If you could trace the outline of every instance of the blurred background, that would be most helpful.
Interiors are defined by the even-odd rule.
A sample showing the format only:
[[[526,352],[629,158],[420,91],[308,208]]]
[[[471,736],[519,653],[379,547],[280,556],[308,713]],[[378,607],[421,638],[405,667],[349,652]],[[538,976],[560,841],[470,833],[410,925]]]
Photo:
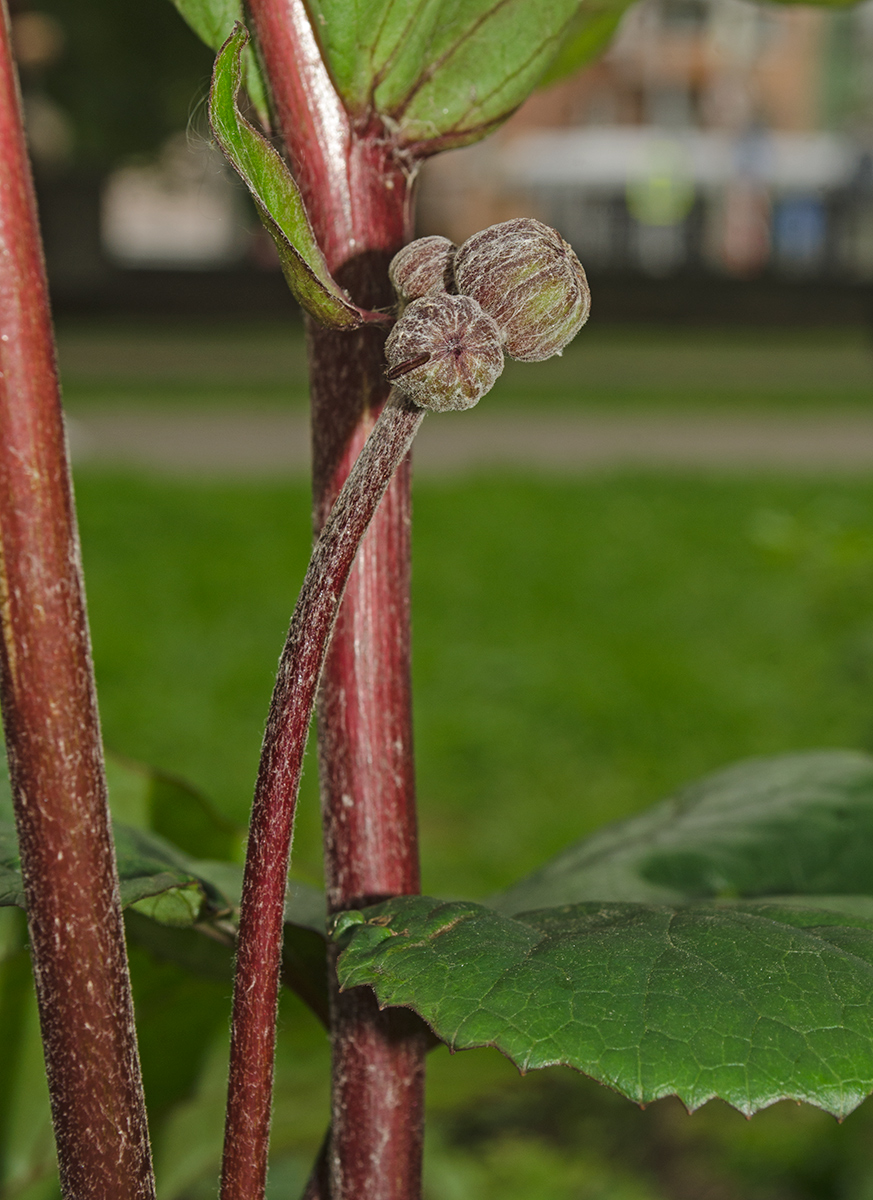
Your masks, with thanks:
[[[866,2],[849,9],[755,6],[743,0],[649,0],[625,15],[608,52],[590,69],[539,93],[489,142],[432,160],[423,173],[419,209],[420,233],[440,231],[460,242],[474,230],[517,214],[534,214],[562,229],[598,285],[598,310],[604,320],[662,319],[857,321],[869,317],[873,279],[873,9]],[[18,1],[15,32],[57,313],[138,311],[271,309],[282,294],[274,254],[246,198],[209,142],[203,113],[211,56],[158,0],[123,10],[102,0],[50,0],[32,8]]]
[[[427,163],[420,182],[419,231],[460,239],[488,224],[524,213],[554,224],[574,245],[591,276],[594,316],[562,359],[509,367],[477,411],[426,422],[415,454],[414,683],[425,890],[438,895],[483,897],[602,824],[637,812],[694,778],[744,756],[830,746],[873,749],[873,5],[833,10],[718,0],[643,0],[623,18],[608,54],[581,74],[537,93],[493,139]],[[310,547],[305,355],[301,322],[249,203],[209,142],[203,112],[212,60],[165,0],[37,0],[13,5],[14,28],[57,325],[105,737],[111,751],[190,779],[231,823],[244,827],[275,664]],[[868,1103],[841,1125],[811,1109],[779,1104],[749,1122],[716,1102],[690,1117],[669,1100],[642,1110],[564,1070],[521,1078],[496,1052],[431,1056],[427,1200],[873,1200],[873,1112]],[[224,1096],[229,985],[190,978],[134,949],[133,972],[162,1200],[195,1200],[215,1194]],[[321,1029],[292,996],[283,1000],[271,1198],[298,1196],[327,1120],[327,1043]],[[51,1200],[57,1195],[35,1017],[29,1009],[22,1036],[0,1054],[0,1198]],[[293,872],[316,884],[321,875],[315,766],[308,762]],[[21,966],[5,915],[0,930],[6,982]]]

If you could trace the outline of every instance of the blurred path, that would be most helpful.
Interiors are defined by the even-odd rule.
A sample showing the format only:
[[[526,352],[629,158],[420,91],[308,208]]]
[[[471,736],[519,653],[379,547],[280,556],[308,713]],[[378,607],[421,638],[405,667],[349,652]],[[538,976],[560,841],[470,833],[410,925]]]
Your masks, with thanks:
[[[564,473],[623,468],[670,470],[825,472],[865,472],[873,469],[873,414],[844,412],[830,416],[803,414],[729,415],[667,412],[654,414],[541,413],[497,413],[484,406],[472,412],[428,417],[414,447],[418,472],[438,474],[488,467],[522,467]],[[134,466],[177,474],[270,475],[305,472],[309,461],[308,422],[302,412],[219,410],[159,411],[148,409],[105,408],[78,413],[68,421],[74,463],[113,466]]]

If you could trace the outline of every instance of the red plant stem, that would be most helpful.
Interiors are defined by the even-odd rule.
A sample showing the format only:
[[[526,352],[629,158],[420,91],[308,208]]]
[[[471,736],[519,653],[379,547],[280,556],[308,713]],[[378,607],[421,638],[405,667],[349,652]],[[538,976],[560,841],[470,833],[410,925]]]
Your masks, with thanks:
[[[75,520],[43,262],[9,40],[9,24],[5,4],[0,9],[0,475],[0,610],[2,617],[0,692],[28,913],[30,940],[63,1193],[71,1200],[148,1200],[154,1190],[113,846],[110,833],[101,742]]]
[[[407,461],[397,473],[362,546],[346,592],[323,673],[318,705],[319,752],[328,904],[333,912],[420,890],[412,750],[409,619],[410,469]],[[393,254],[410,239],[413,163],[398,152],[390,134],[368,113],[349,118],[325,69],[302,0],[249,0],[249,9],[273,96],[275,116],[329,268],[360,306],[373,310],[393,304],[386,268]],[[340,995],[332,978],[332,1134],[329,1153],[330,1200],[416,1200],[420,1187],[425,1035],[404,1013],[379,1013],[371,993],[362,990]],[[386,397],[382,331],[370,328],[343,335],[308,323],[312,406],[314,521],[319,530]]]
[[[425,412],[398,397],[386,406],[342,490],[316,544],[291,621],[270,708],[255,793],[242,896],[234,997],[229,1089],[221,1200],[261,1200],[266,1180],[284,900],[295,809],[307,733],[327,647],[356,553],[398,464],[404,459]]]

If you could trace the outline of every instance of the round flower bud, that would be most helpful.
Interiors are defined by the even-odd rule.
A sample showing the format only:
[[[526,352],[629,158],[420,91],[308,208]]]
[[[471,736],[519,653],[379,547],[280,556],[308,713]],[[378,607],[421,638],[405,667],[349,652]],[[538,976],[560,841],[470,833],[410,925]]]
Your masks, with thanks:
[[[470,237],[456,252],[454,274],[458,292],[473,297],[497,322],[504,336],[504,350],[513,358],[524,361],[539,361],[560,353],[587,320],[590,309],[590,293],[584,271],[575,253],[556,231],[534,219],[520,218],[492,226]]]
[[[442,292],[453,290],[452,267],[456,246],[446,238],[439,236],[430,236],[413,241],[396,254],[389,265],[389,276],[397,294],[404,302],[420,298],[432,292]]]
[[[489,391],[503,370],[504,362],[500,332],[494,320],[470,297],[435,293],[411,302],[395,325],[386,342],[385,352],[389,367],[387,378],[416,404],[438,412],[471,408]]]

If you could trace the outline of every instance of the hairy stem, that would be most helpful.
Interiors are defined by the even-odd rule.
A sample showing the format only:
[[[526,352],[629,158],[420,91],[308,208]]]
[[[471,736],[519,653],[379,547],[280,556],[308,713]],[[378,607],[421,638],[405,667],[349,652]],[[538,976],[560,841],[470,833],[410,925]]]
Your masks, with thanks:
[[[413,768],[409,634],[410,468],[407,460],[398,470],[363,544],[348,585],[323,672],[318,705],[319,759],[329,908],[334,911],[420,890]],[[327,73],[302,0],[249,0],[249,8],[272,93],[275,117],[329,268],[359,306],[377,311],[393,304],[387,269],[390,259],[411,237],[412,184],[417,164],[398,151],[391,135],[375,118],[348,116]],[[340,996],[332,977],[332,1131],[329,1154],[329,1200],[416,1200],[420,1190],[425,1033],[402,1012],[380,1014],[371,994],[360,990]],[[389,392],[384,375],[384,332],[370,328],[339,335],[308,323],[312,411],[314,524],[319,530]]]
[[[336,617],[357,550],[395,471],[407,452],[425,412],[396,395],[385,407],[344,486],[316,544],[291,621],[270,708],[255,793],[242,896],[234,1000],[228,1104],[221,1200],[258,1200],[265,1192],[283,915],[293,822],[307,733],[315,701],[316,690]]]
[[[28,911],[29,933],[63,1193],[70,1200],[149,1200],[154,1190],[105,779],[75,516],[68,466],[45,276],[9,41],[9,26],[5,3],[0,11],[0,351],[0,612],[2,619],[0,694]]]

